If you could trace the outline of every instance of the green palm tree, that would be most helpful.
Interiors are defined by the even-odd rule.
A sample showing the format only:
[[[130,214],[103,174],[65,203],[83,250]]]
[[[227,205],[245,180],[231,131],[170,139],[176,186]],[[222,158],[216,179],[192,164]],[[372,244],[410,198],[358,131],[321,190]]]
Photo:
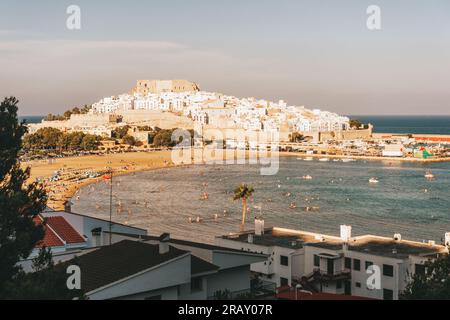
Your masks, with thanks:
[[[247,200],[254,192],[254,188],[245,184],[242,184],[234,190],[234,200],[238,200],[242,199],[243,206],[242,211],[242,222],[241,227],[244,228],[246,218],[247,204]]]

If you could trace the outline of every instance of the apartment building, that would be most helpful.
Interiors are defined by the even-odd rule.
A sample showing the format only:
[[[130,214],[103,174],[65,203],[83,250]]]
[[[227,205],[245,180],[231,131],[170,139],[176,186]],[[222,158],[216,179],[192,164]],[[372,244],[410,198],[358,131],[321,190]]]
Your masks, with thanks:
[[[279,228],[264,228],[264,222],[256,219],[255,230],[216,238],[216,244],[223,246],[250,252],[261,252],[270,256],[266,261],[252,265],[251,270],[267,281],[273,281],[278,287],[299,285],[306,290],[334,294],[343,294],[376,299],[397,299],[416,272],[424,272],[424,263],[443,255],[448,254],[450,245],[450,233],[445,234],[444,244],[436,244],[433,240],[426,243],[404,240],[400,234],[396,234],[391,238],[371,235],[351,236],[351,226],[341,226],[340,237],[325,235],[302,231]]]

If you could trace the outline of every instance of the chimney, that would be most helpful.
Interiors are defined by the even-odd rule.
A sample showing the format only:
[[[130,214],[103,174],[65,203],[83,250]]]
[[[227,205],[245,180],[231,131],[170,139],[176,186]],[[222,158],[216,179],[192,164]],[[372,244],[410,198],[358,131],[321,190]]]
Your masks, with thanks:
[[[159,254],[165,254],[169,252],[169,248],[170,234],[168,233],[163,233],[159,238]]]
[[[68,213],[71,213],[72,202],[69,200],[67,201],[65,201],[64,204],[64,211]]]
[[[264,221],[263,219],[255,218],[255,235],[260,236],[262,236],[264,233]]]
[[[448,233],[445,233],[444,242],[445,240],[444,245],[448,248],[450,248],[450,232],[446,232]]]
[[[348,243],[350,241],[351,237],[351,235],[352,227],[347,225],[341,225],[340,228],[340,237],[341,239],[344,243]]]

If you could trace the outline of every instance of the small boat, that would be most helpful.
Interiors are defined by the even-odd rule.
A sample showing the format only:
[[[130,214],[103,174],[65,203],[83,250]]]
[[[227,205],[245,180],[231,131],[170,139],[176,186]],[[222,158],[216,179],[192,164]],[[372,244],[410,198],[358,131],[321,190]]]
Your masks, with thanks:
[[[297,208],[296,204],[295,203],[291,203],[289,207],[290,209],[294,209]]]
[[[339,162],[341,160],[339,159],[333,159],[333,162]]]
[[[304,176],[303,175],[302,179],[307,180],[312,180],[313,179],[312,176],[308,175]]]
[[[346,163],[356,161],[353,159],[344,158],[346,159],[342,159],[342,162]]]
[[[370,178],[369,181],[369,183],[374,184],[379,183],[379,180],[376,178]]]
[[[319,160],[319,161],[323,162],[327,162],[331,160],[328,158],[322,158],[320,159]]]
[[[305,160],[303,161],[312,161],[315,159],[312,157],[308,157],[303,159]]]
[[[435,178],[434,174],[430,172],[426,172],[426,174],[424,176],[425,178],[430,180]]]

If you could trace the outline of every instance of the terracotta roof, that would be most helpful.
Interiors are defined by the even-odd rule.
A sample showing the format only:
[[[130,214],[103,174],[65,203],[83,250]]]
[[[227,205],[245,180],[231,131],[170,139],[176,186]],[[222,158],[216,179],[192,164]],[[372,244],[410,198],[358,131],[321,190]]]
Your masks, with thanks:
[[[35,246],[36,248],[49,247],[53,247],[64,246],[64,244],[52,230],[46,225],[44,225],[44,230],[45,234],[44,235],[44,239],[38,242]],[[36,225],[42,225],[43,221],[41,217],[39,216],[32,218]]]
[[[67,244],[80,243],[86,242],[85,240],[62,216],[57,216],[53,217],[48,217],[47,222],[48,226],[56,232]]]

